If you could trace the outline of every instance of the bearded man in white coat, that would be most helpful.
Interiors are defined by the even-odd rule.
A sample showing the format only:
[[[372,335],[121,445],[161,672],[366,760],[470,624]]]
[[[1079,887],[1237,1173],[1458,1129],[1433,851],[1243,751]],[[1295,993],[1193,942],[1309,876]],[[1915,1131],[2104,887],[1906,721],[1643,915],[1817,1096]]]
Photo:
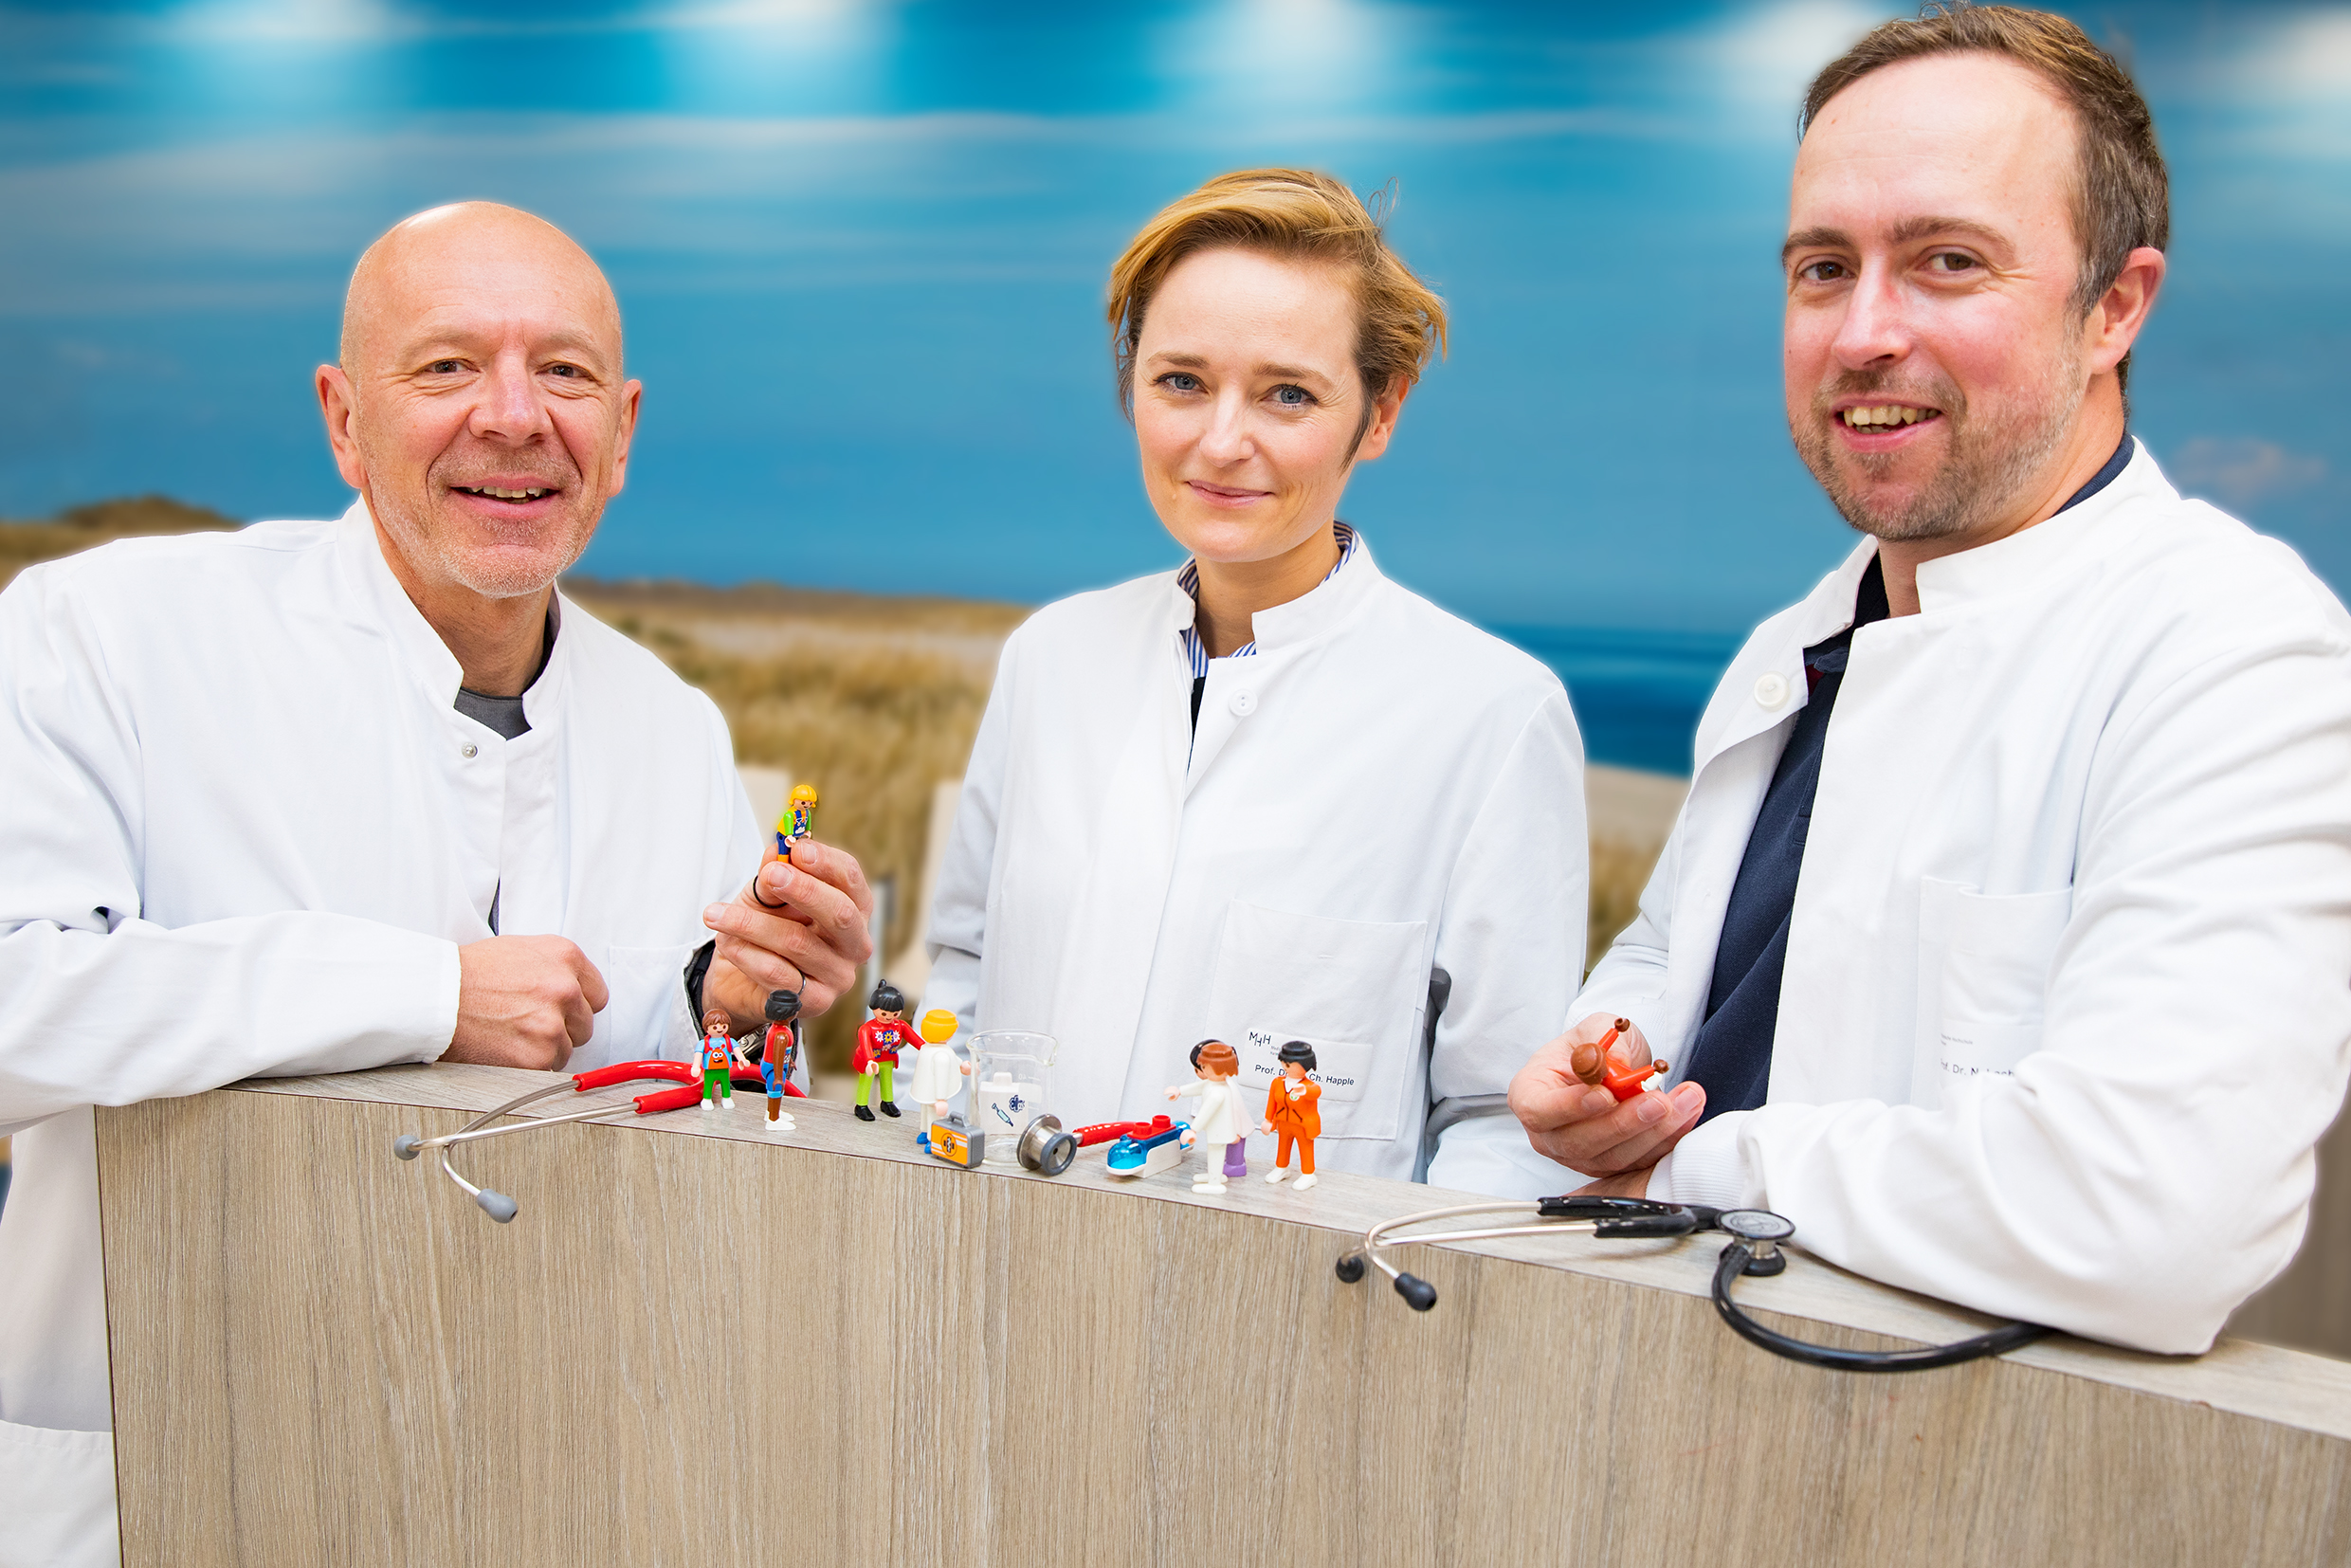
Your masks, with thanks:
[[[548,1068],[691,1051],[703,1000],[756,1030],[771,990],[798,990],[810,1012],[830,1004],[866,956],[868,894],[853,859],[804,843],[788,865],[760,866],[761,848],[720,713],[652,657],[554,592],[623,481],[641,388],[623,376],[618,306],[594,263],[556,228],[511,209],[470,203],[410,219],[366,253],[349,291],[340,360],[316,376],[337,462],[360,499],[338,521],[259,523],[235,534],[129,541],[25,572],[0,598],[0,769],[9,795],[0,848],[0,1133],[15,1134],[15,1176],[0,1234],[0,1563],[86,1564],[117,1559],[106,1339],[92,1106],[198,1092],[250,1075],[327,1072],[442,1060]]]
[[[1618,1194],[1784,1212],[1811,1250],[1861,1273],[1996,1314],[2163,1353],[2207,1349],[2232,1310],[2290,1261],[2307,1220],[2316,1144],[2342,1099],[2351,1030],[2351,619],[2288,549],[2176,492],[2125,427],[2124,363],[2164,277],[2168,191],[2150,117],[2126,74],[2067,20],[1988,7],[1881,27],[1823,72],[1809,95],[1785,251],[1787,410],[1798,450],[1848,520],[1869,538],[1802,603],[1765,623],[1738,656],[1700,723],[1691,793],[1634,921],[1592,974],[1568,1016],[1581,1020],[1514,1079],[1511,1100],[1538,1149]],[[1624,1015],[1679,1081],[1623,1105],[1574,1078],[1570,1055]]]

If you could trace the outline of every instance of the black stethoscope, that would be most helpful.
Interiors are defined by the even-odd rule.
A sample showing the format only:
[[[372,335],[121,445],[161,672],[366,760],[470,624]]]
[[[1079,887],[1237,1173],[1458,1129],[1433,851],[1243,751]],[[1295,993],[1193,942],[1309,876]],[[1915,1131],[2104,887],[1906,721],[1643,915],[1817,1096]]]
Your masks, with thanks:
[[[1668,1238],[1718,1230],[1729,1237],[1714,1273],[1711,1294],[1717,1312],[1735,1332],[1762,1348],[1807,1364],[1858,1373],[1926,1370],[2004,1353],[2039,1340],[2052,1331],[2042,1325],[2014,1322],[1962,1341],[1894,1352],[1859,1351],[1802,1341],[1764,1326],[1740,1308],[1731,1295],[1731,1284],[1742,1275],[1773,1276],[1784,1271],[1788,1261],[1778,1246],[1795,1232],[1793,1222],[1771,1211],[1673,1204],[1637,1198],[1571,1194],[1538,1200],[1461,1205],[1415,1212],[1376,1224],[1336,1265],[1337,1277],[1349,1285],[1364,1279],[1367,1264],[1389,1275],[1400,1296],[1416,1311],[1429,1311],[1438,1299],[1433,1285],[1388,1263],[1381,1250],[1433,1242],[1480,1240],[1588,1227],[1595,1236],[1617,1239]],[[1522,1213],[1532,1209],[1538,1222],[1438,1231],[1393,1239],[1390,1233],[1409,1226],[1477,1214]]]

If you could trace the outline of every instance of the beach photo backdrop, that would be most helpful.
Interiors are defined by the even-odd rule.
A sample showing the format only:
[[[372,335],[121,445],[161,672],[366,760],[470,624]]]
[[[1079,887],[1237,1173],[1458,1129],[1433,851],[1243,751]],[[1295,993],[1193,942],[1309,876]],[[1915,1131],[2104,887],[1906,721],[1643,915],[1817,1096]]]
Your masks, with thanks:
[[[476,7],[422,0],[131,0],[0,8],[0,572],[123,534],[340,512],[349,502],[322,441],[310,372],[335,354],[341,290],[359,249],[402,215],[457,198],[496,198],[545,214],[590,247],[616,283],[646,402],[629,481],[568,589],[720,702],[756,796],[806,779],[825,792],[818,828],[894,888],[884,959],[897,978],[920,975],[923,878],[1007,630],[1039,602],[1178,564],[1137,485],[1132,437],[1114,403],[1103,300],[1106,265],[1152,211],[1213,173],[1254,164],[1313,165],[1377,196],[1398,248],[1449,300],[1453,348],[1412,397],[1392,452],[1356,476],[1344,508],[1392,575],[1548,662],[1570,688],[1593,761],[1592,953],[1627,921],[1677,806],[1697,715],[1751,625],[1803,593],[1853,542],[1788,447],[1777,365],[1785,191],[1805,81],[1893,7],[1840,0],[1737,4],[1404,4],[1392,0],[1143,0],[1105,7],[877,0],[586,0]],[[2129,62],[2154,105],[2176,185],[2171,280],[2133,363],[2133,423],[2177,483],[2291,542],[2338,591],[2351,584],[2351,466],[2327,392],[2351,356],[2351,6],[2208,4],[2062,5]],[[852,1008],[816,1030],[819,1065],[844,1060]]]
[[[307,373],[333,353],[340,289],[358,249],[405,212],[463,196],[513,201],[565,226],[611,271],[648,396],[632,478],[581,569],[597,577],[793,584],[1035,603],[1176,562],[1134,482],[1132,444],[1112,400],[1101,301],[1106,263],[1154,209],[1214,172],[1257,163],[1310,164],[1392,196],[1394,240],[1451,303],[1454,351],[1413,396],[1394,452],[1358,477],[1346,510],[1401,580],[1536,651],[1570,680],[1597,759],[1686,772],[1690,722],[1722,662],[1756,619],[1801,593],[1850,541],[1788,448],[1777,369],[1779,241],[1797,98],[1810,72],[1893,8],[1841,0],[1640,6],[1393,4],[1386,0],[1158,0],[1107,7],[828,0],[580,0],[483,8],[409,0],[209,0],[0,8],[1,517],[34,518],[101,498],[156,491],[238,518],[330,515],[347,503],[319,435]],[[2134,365],[2134,423],[2178,482],[2291,541],[2338,588],[2351,578],[2351,473],[2327,391],[2351,344],[2351,10],[2344,7],[2153,4],[2065,7],[2129,60],[2155,105],[2177,186],[2172,281]]]

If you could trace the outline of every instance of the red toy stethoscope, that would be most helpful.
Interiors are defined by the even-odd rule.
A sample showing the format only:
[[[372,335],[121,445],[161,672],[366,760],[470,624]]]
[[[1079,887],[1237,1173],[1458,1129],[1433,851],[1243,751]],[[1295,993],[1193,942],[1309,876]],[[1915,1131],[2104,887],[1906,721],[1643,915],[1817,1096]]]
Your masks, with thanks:
[[[455,1145],[523,1130],[629,1112],[642,1116],[691,1107],[703,1097],[702,1069],[694,1063],[657,1059],[628,1062],[572,1075],[558,1083],[532,1090],[478,1116],[456,1133],[429,1139],[405,1133],[393,1140],[393,1153],[402,1160],[412,1160],[425,1149],[441,1148],[443,1171],[495,1220],[510,1222],[518,1212],[516,1201],[502,1194],[474,1185],[454,1170],[449,1154]],[[670,1081],[679,1086],[637,1096],[629,1101],[499,1127],[487,1124],[534,1103],[567,1091],[582,1092],[643,1079]],[[732,1085],[764,1089],[764,1080],[756,1067],[734,1067],[728,1070]],[[786,1083],[786,1095],[806,1098],[798,1086]]]

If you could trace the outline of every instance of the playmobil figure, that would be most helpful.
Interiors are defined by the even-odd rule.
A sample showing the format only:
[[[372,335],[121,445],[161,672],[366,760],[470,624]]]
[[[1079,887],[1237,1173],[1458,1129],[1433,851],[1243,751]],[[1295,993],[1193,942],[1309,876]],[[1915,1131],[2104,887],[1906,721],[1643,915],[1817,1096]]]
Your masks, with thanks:
[[[961,1088],[960,1078],[971,1073],[971,1067],[949,1044],[958,1028],[955,1012],[936,1008],[923,1014],[920,1030],[923,1044],[918,1050],[912,1070],[911,1094],[915,1101],[927,1105],[932,1120],[944,1120],[950,1103]]]
[[[1189,1054],[1196,1078],[1192,1084],[1168,1087],[1166,1097],[1195,1096],[1201,1099],[1200,1110],[1180,1140],[1184,1149],[1203,1144],[1210,1158],[1194,1176],[1194,1192],[1224,1193],[1228,1176],[1246,1176],[1246,1136],[1236,1082],[1240,1069],[1237,1054],[1229,1044],[1212,1038],[1196,1043]]]
[[[801,1006],[798,992],[781,989],[771,992],[764,1009],[769,1023],[761,1047],[758,1067],[767,1099],[768,1120],[778,1131],[793,1131],[793,1119],[781,1111],[784,1095],[798,1092],[790,1081],[799,1058],[801,1041],[797,1020]]]
[[[1315,1050],[1304,1041],[1293,1040],[1282,1046],[1277,1055],[1284,1072],[1270,1086],[1265,1121],[1259,1131],[1278,1134],[1276,1167],[1267,1179],[1277,1184],[1285,1177],[1293,1140],[1297,1143],[1301,1158],[1301,1174],[1295,1187],[1302,1191],[1316,1184],[1314,1140],[1321,1134],[1318,1103],[1321,1087],[1309,1077],[1318,1066]]]
[[[819,797],[813,785],[802,784],[793,788],[784,811],[777,820],[771,846],[763,853],[762,866],[778,861],[790,864],[793,847],[812,834],[813,812]],[[782,908],[782,903],[772,903],[755,886],[754,891],[760,903],[771,908]]]
[[[789,861],[793,845],[812,834],[813,813],[818,802],[818,793],[814,786],[804,783],[794,787],[790,793],[785,811],[779,818],[775,832],[775,858]]]
[[[1613,1048],[1621,1033],[1631,1028],[1630,1020],[1620,1017],[1595,1042],[1586,1042],[1576,1047],[1571,1056],[1570,1068],[1582,1083],[1595,1086],[1606,1086],[1617,1102],[1626,1102],[1649,1085],[1650,1079],[1668,1073],[1669,1066],[1664,1059],[1655,1059],[1640,1067],[1630,1065]]]
[[[716,1103],[732,1109],[730,1067],[738,1061],[744,1061],[731,1037],[729,1015],[723,1008],[712,1007],[704,1014],[704,1035],[701,1054],[702,1069],[703,1095],[699,1107],[705,1112]]]
[[[877,1075],[880,1082],[880,1111],[894,1119],[901,1114],[894,1100],[893,1076],[902,1049],[920,1049],[920,1038],[906,1021],[906,1003],[900,990],[885,980],[878,984],[867,1001],[873,1016],[860,1028],[851,1064],[857,1075],[853,1112],[860,1121],[872,1121],[875,1116],[867,1102]]]

